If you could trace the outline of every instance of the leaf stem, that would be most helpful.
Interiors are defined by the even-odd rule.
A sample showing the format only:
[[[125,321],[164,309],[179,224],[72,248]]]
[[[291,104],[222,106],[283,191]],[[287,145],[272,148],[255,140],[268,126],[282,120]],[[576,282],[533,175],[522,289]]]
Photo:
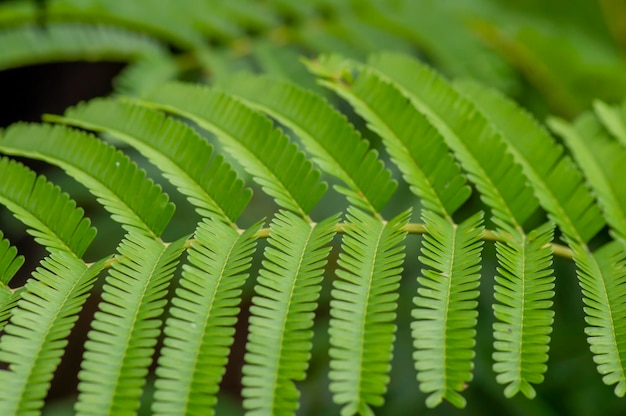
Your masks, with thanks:
[[[554,255],[568,259],[573,259],[573,252],[569,247],[555,243],[551,243],[552,250]],[[403,227],[408,234],[414,234],[418,235],[427,233],[427,230],[424,224],[418,223],[410,223]],[[484,230],[482,234],[481,239],[485,241],[504,241],[503,238],[499,237],[493,230]],[[270,234],[270,228],[261,228],[256,234],[257,238],[268,238]],[[346,223],[338,223],[335,228],[335,231],[340,234],[345,232]]]
[[[567,246],[555,243],[550,243],[554,255],[571,260],[573,257],[573,251]],[[417,223],[409,223],[403,227],[403,230],[409,234],[419,235],[428,233],[425,224]],[[484,230],[482,234],[481,239],[485,241],[504,241],[504,239],[500,237],[492,230]],[[270,228],[263,228],[255,233],[257,238],[268,238],[270,235]],[[336,233],[340,234],[345,233],[346,227],[346,223],[338,223],[335,227]],[[104,266],[104,270],[111,267],[113,263],[117,261],[115,257],[111,257]],[[196,239],[191,238],[184,244],[183,249],[188,249],[195,240]],[[237,230],[241,233],[246,230]],[[89,266],[94,263],[88,263],[87,265]],[[312,221],[311,225],[315,225]],[[166,245],[170,243],[163,243]]]

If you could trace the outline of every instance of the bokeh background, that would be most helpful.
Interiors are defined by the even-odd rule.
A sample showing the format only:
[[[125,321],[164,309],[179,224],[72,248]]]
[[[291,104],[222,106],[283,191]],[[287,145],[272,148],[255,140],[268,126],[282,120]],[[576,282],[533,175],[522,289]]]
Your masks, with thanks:
[[[502,90],[543,121],[550,114],[569,119],[592,108],[594,98],[617,104],[626,97],[626,3],[622,0],[385,0],[132,0],[1,1],[0,5],[0,128],[18,121],[39,121],[42,113],[61,113],[69,106],[94,97],[120,93],[133,94],[170,78],[218,84],[220,78],[239,70],[274,73],[321,92],[298,58],[337,52],[359,60],[380,50],[396,50],[418,57],[450,78],[473,78]],[[423,395],[418,389],[411,357],[410,313],[419,267],[417,260],[420,237],[407,237],[407,261],[401,289],[395,357],[385,405],[376,412],[381,415],[626,415],[626,401],[616,398],[597,372],[585,338],[581,296],[573,266],[568,260],[555,259],[556,286],[555,319],[548,372],[536,399],[505,399],[491,369],[494,248],[486,243],[482,273],[475,377],[465,393],[469,406],[461,411],[446,404],[431,410],[425,408]],[[330,284],[324,286],[316,323],[313,355],[308,380],[300,384],[302,397],[299,415],[338,415],[328,391],[328,307]],[[138,38],[147,39],[155,46],[119,56],[107,49],[75,39],[60,43],[56,55],[47,55],[36,48],[40,38],[14,36],[17,32],[45,34],[50,28],[65,25],[116,28]],[[44,409],[44,415],[71,415],[83,342],[99,298],[92,295],[75,330]],[[98,238],[86,257],[96,259],[114,251],[123,234],[86,190],[60,171],[43,163],[22,160],[70,193],[98,228]],[[247,308],[254,279],[247,286],[236,341],[220,396],[217,414],[242,415],[240,396],[241,367],[246,336]],[[28,260],[13,285],[21,285],[45,254],[7,210],[0,208],[0,229]],[[177,206],[177,212],[164,237],[170,240],[191,232],[198,218],[182,197],[161,179],[158,173],[130,148],[123,149],[161,183]],[[276,206],[256,189],[255,196],[241,223],[246,225],[271,216]],[[394,215],[412,205],[415,219],[420,205],[402,186],[384,212]],[[318,217],[346,209],[343,198],[329,195],[313,214]],[[345,104],[326,94],[377,147],[378,139]],[[472,213],[480,202],[474,197],[466,207]],[[604,233],[593,242],[600,245],[606,237]],[[148,399],[141,414],[149,414]],[[13,52],[18,49],[30,51],[21,55]]]

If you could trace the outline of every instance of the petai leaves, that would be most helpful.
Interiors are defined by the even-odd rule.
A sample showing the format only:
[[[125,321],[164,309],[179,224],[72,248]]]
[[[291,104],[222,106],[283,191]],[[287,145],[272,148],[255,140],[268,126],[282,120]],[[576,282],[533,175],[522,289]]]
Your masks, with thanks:
[[[134,414],[137,410],[161,327],[161,316],[167,301],[167,289],[186,238],[181,239],[167,246],[140,233],[129,233],[120,245],[103,289],[102,300],[92,322],[79,375],[79,396],[75,408],[77,415],[89,415]]]
[[[323,81],[323,85],[332,89],[352,104],[355,109],[366,121],[371,129],[379,134],[394,163],[398,166],[412,191],[422,199],[425,208],[449,218],[468,198],[471,192],[458,166],[452,157],[442,137],[426,118],[412,106],[407,105],[407,99],[391,84],[384,81],[372,71],[366,70],[359,74],[353,83],[340,82],[336,80]]]
[[[220,87],[242,98],[244,102],[267,113],[292,130],[298,135],[321,169],[341,180],[345,185],[336,186],[337,190],[346,195],[351,204],[377,215],[396,189],[397,184],[391,177],[391,172],[385,168],[376,151],[370,148],[369,142],[361,138],[359,134],[346,118],[321,97],[289,82],[267,76],[256,77],[240,75],[219,83]],[[322,118],[325,123],[319,123]]]
[[[100,261],[89,267],[80,260],[65,252],[56,252],[44,260],[41,266],[33,274],[33,278],[28,281],[8,324],[4,328],[5,334],[0,340],[0,362],[8,364],[8,370],[0,370],[0,377],[4,387],[0,391],[0,414],[38,414],[43,405],[54,373],[60,362],[68,341],[66,339],[78,318],[78,314],[89,295],[97,276],[104,267],[106,259]]]
[[[0,161],[0,202],[13,212],[16,217],[28,227],[28,231],[38,243],[47,248],[50,252],[59,251],[69,252],[79,259],[95,237],[96,230],[90,226],[90,221],[83,217],[83,210],[76,207],[76,203],[72,200],[56,186],[18,162],[2,157]]]
[[[188,255],[188,263],[183,266],[182,278],[172,300],[164,331],[165,337],[156,372],[155,393],[152,408],[155,415],[183,414],[196,415],[213,414],[220,382],[224,374],[231,346],[234,340],[234,327],[240,307],[242,286],[247,278],[256,244],[256,234],[260,224],[250,227],[241,234],[221,222],[205,220],[198,225]]]
[[[414,300],[415,308],[412,313],[414,320],[411,326],[415,349],[414,356],[421,391],[429,394],[426,403],[428,407],[434,407],[445,399],[457,407],[465,407],[466,400],[459,392],[463,391],[472,377],[477,317],[477,301],[481,267],[480,262],[483,243],[480,239],[482,230],[482,213],[477,213],[459,225],[449,223],[430,211],[423,211],[422,216],[428,231],[424,238],[420,261],[428,268],[422,270],[422,274],[418,279],[419,284],[418,293]]]
[[[493,306],[495,318],[499,321],[494,324],[494,370],[498,375],[496,379],[499,383],[507,385],[504,392],[506,397],[512,397],[520,390],[526,397],[535,398],[536,392],[530,383],[537,384],[541,383],[547,370],[548,351],[554,313],[551,309],[554,284],[554,277],[549,267],[553,263],[549,243],[553,238],[553,223],[547,223],[527,235],[520,234],[503,235],[504,242],[515,240],[512,244],[495,243],[499,264],[494,297],[498,303]]]
[[[62,117],[48,115],[48,119],[92,130],[106,132],[136,148],[156,166],[163,171],[164,176],[197,207],[198,213],[204,217],[213,217],[232,225],[244,209],[251,198],[252,191],[244,186],[243,182],[229,164],[225,162],[221,155],[216,155],[213,147],[188,125],[156,111],[128,103],[111,100],[98,99],[68,109]]]
[[[532,184],[536,195],[542,206],[568,239],[583,243],[588,242],[604,225],[604,220],[578,169],[569,156],[564,155],[563,149],[531,115],[512,101],[494,91],[475,83],[465,83],[458,86],[466,96],[471,96],[475,104],[498,130],[502,132],[502,137],[506,139],[510,150]]]
[[[312,328],[327,257],[330,251],[328,244],[334,235],[338,216],[332,216],[313,226],[290,212],[278,212],[272,223],[270,229],[269,245],[266,249],[250,309],[249,332],[242,378],[244,407],[250,415],[296,414],[299,395],[294,383],[305,379],[311,353],[313,332]]]
[[[402,243],[407,233],[403,229],[411,212],[404,212],[387,223],[371,217],[359,210],[351,208],[348,213],[342,248],[338,263],[341,268],[336,271],[338,279],[334,281],[331,294],[330,349],[330,387],[334,402],[342,406],[341,416],[357,414],[374,415],[370,406],[380,406],[389,381],[390,361],[393,349],[396,327],[395,323],[399,285],[405,253]]]
[[[60,167],[88,188],[111,214],[113,219],[124,225],[127,230],[138,230],[154,237],[160,236],[174,213],[175,206],[169,202],[168,196],[161,191],[161,187],[146,178],[146,173],[119,151],[92,136],[61,126],[14,124],[0,137],[0,151],[10,154],[45,160]]]
[[[270,121],[224,93],[203,86],[178,83],[169,83],[145,94],[143,104],[163,109],[190,119],[203,128],[215,134],[224,144],[234,158],[249,172],[268,194],[274,198],[279,205],[305,217],[321,198],[327,188],[319,181],[320,173],[312,168],[312,164],[298,148],[279,130],[274,128]]]

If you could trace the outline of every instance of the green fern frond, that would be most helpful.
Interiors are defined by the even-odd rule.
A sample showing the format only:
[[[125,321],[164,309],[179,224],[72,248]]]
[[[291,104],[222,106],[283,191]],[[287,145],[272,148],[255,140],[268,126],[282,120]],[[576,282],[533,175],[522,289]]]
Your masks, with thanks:
[[[346,416],[358,413],[362,415],[374,415],[370,406],[382,406],[389,379],[390,362],[396,328],[395,323],[399,284],[404,256],[402,243],[407,233],[402,229],[409,219],[410,211],[406,211],[387,223],[368,216],[358,209],[349,209],[339,262],[341,268],[336,271],[338,279],[333,282],[330,326],[330,388],[335,402],[343,406],[341,414]]]
[[[19,270],[24,263],[24,257],[18,254],[17,249],[11,245],[9,241],[5,239],[3,234],[0,230],[0,331],[2,331],[8,320],[12,310],[16,305],[20,297],[20,290],[12,290],[8,285],[11,280]]]
[[[184,265],[182,276],[170,309],[164,332],[165,338],[156,373],[154,401],[152,408],[155,415],[183,414],[203,416],[213,414],[220,382],[224,374],[229,352],[234,339],[234,328],[239,310],[241,288],[248,276],[247,270],[250,266],[256,245],[256,234],[261,224],[250,227],[241,234],[223,223],[205,220],[199,224],[188,255],[190,265]]]
[[[0,340],[0,362],[8,364],[8,370],[0,370],[0,381],[4,387],[0,391],[0,413],[7,415],[38,415],[42,406],[54,373],[61,360],[67,341],[67,337],[78,318],[78,314],[106,260],[100,261],[89,267],[68,253],[56,252],[42,262],[42,266],[33,273],[33,278],[28,281],[17,307],[13,311],[9,323],[4,329],[5,333]]]
[[[248,341],[242,380],[243,386],[244,407],[250,415],[294,414],[298,407],[299,393],[293,382],[305,379],[311,353],[313,332],[312,328],[324,271],[330,249],[328,245],[334,235],[338,216],[331,217],[313,226],[291,213],[284,211],[278,213],[271,224],[269,242],[252,301]]]
[[[91,61],[132,61],[145,56],[164,54],[164,49],[157,43],[145,37],[118,29],[100,26],[69,24],[52,24],[43,28],[35,26],[26,26],[0,31],[0,48],[3,52],[0,56],[0,70],[48,62],[86,60]]]
[[[188,49],[202,45],[203,41],[199,33],[193,30],[192,18],[195,14],[189,12],[188,6],[195,7],[196,13],[200,13],[199,2],[187,0],[181,4],[168,1],[157,0],[146,3],[142,2],[131,2],[112,0],[48,0],[46,4],[46,18],[53,21],[76,21],[88,23],[96,21],[96,22],[122,26],[134,31],[146,33],[183,49]]]
[[[11,280],[24,263],[24,257],[18,254],[17,248],[16,248],[10,244],[9,240],[4,238],[4,234],[0,230],[0,287],[7,287]]]
[[[480,263],[483,244],[481,238],[483,215],[481,211],[460,224],[452,224],[432,212],[422,211],[422,217],[428,232],[425,236],[420,261],[430,269],[422,269],[422,276],[417,279],[419,283],[418,294],[414,299],[416,307],[411,314],[415,320],[411,325],[415,348],[414,357],[421,391],[429,394],[425,404],[429,407],[436,407],[444,398],[457,407],[465,407],[466,399],[458,393],[464,390],[472,379],[473,362],[477,319],[478,313],[476,309],[481,266]]]
[[[616,242],[610,242],[590,255],[586,247],[575,244],[571,244],[575,254],[574,258],[578,267],[579,280],[584,296],[583,300],[585,304],[585,320],[589,326],[585,330],[598,371],[603,377],[603,382],[607,385],[616,384],[614,391],[618,397],[626,396],[626,335],[626,309],[623,304],[626,297],[626,257],[623,246]]]
[[[416,60],[407,56],[389,53],[371,56],[367,64],[384,78],[393,82],[418,110],[428,117],[435,128],[437,128],[455,154],[462,166],[469,174],[469,179],[476,184],[484,202],[492,208],[494,224],[505,230],[522,226],[525,220],[538,208],[538,204],[520,166],[515,163],[498,131],[494,129],[483,115],[477,111],[473,104],[458,93],[436,73]]]
[[[583,178],[578,169],[569,156],[564,155],[563,149],[545,129],[525,110],[496,91],[474,83],[465,82],[456,86],[466,96],[471,98],[477,107],[502,134],[516,160],[523,168],[543,208],[548,212],[550,219],[556,223],[569,240],[585,243],[601,230],[605,223],[600,210],[596,204],[592,195],[586,187]]]
[[[92,328],[89,333],[79,375],[79,396],[75,408],[77,415],[118,415],[134,414],[137,410],[161,327],[161,316],[167,301],[167,290],[186,239],[181,239],[167,246],[140,233],[129,233],[120,245],[103,289],[102,300],[92,322]]]
[[[520,391],[527,397],[534,398],[536,393],[531,383],[537,384],[543,381],[547,366],[550,335],[552,328],[554,312],[551,310],[554,284],[554,277],[549,267],[552,263],[550,244],[553,238],[554,228],[553,223],[547,223],[527,235],[522,234],[502,235],[505,244],[497,241],[496,246],[499,265],[494,297],[499,303],[493,306],[495,318],[500,322],[494,323],[494,371],[498,374],[497,381],[502,384],[507,384],[504,393],[506,397],[512,397]]]
[[[626,333],[624,300],[626,296],[626,219],[624,212],[626,205],[626,193],[619,186],[623,177],[623,167],[626,162],[626,149],[617,142],[610,139],[600,123],[592,114],[583,114],[571,125],[561,120],[553,119],[549,123],[553,130],[563,137],[593,190],[615,237],[619,241],[610,243],[598,250],[591,256],[585,246],[575,247],[575,260],[579,268],[579,277],[584,297],[587,327],[585,331],[600,374],[604,375],[603,380],[607,385],[617,384],[614,391],[617,396],[622,397],[626,394]]]
[[[24,288],[20,288],[13,290],[7,287],[2,287],[0,290],[0,331],[2,331],[7,324],[12,313],[14,308],[16,308],[19,301]]]
[[[224,144],[235,160],[241,163],[244,167],[262,187],[264,191],[274,198],[278,204],[306,218],[311,209],[316,205],[326,190],[325,184],[319,181],[320,172],[314,169],[310,161],[286,135],[272,126],[271,121],[233,98],[221,92],[203,86],[179,83],[169,83],[146,94],[142,104],[159,108],[187,118],[195,122],[201,127],[215,134]]]
[[[347,100],[364,119],[368,123],[368,127],[380,136],[393,161],[399,168],[412,191],[421,198],[425,208],[448,218],[469,198],[471,191],[452,156],[442,137],[426,118],[413,107],[408,105],[405,97],[392,85],[384,81],[373,72],[367,70],[360,73],[353,83],[333,81],[320,81]]]
[[[427,127],[430,122],[445,139],[465,168],[481,193],[486,204],[492,207],[498,235],[516,235],[521,238],[504,238],[508,247],[500,244],[500,252],[516,253],[516,257],[504,255],[499,257],[500,264],[511,272],[521,273],[514,278],[526,282],[535,278],[535,274],[550,273],[542,270],[529,271],[528,269],[507,267],[507,262],[529,262],[537,256],[542,246],[535,245],[531,247],[525,244],[527,238],[521,226],[538,206],[520,166],[513,163],[513,158],[499,134],[475,108],[435,74],[412,60],[396,55],[383,55],[374,65],[382,79],[391,79],[419,111],[423,112],[422,120]],[[464,406],[465,401],[456,391],[460,386],[451,387],[425,383],[433,391],[426,403],[435,406],[445,397],[457,406]],[[351,85],[350,77],[343,77],[343,83],[336,82],[344,92],[349,88],[340,85]],[[406,100],[398,95],[396,112],[406,106]],[[521,345],[514,346],[524,354],[529,353],[531,348]],[[367,120],[381,117],[370,112],[364,115]],[[388,117],[385,134],[389,135],[389,125],[395,120]],[[525,372],[533,372],[530,364],[521,369]],[[358,78],[367,77],[367,69],[359,73]],[[465,382],[472,378],[471,373],[459,377],[465,377]],[[543,305],[535,300],[533,307],[539,308]],[[516,314],[524,315],[524,309],[517,309]],[[377,105],[384,98],[378,94]],[[446,371],[445,367],[441,366],[436,371]],[[506,393],[518,392],[514,387]],[[435,207],[440,214],[442,205]],[[451,357],[445,352],[444,361]],[[524,393],[531,393],[529,389],[524,388]],[[542,293],[550,298],[552,293]],[[395,127],[400,124],[396,118]],[[449,223],[448,227],[456,225]],[[466,362],[471,366],[471,361]]]
[[[28,227],[28,233],[32,235],[37,242],[51,251],[59,250],[69,252],[79,259],[96,236],[96,230],[90,226],[90,221],[83,217],[83,210],[76,207],[76,203],[58,188],[50,183],[42,176],[37,176],[35,172],[15,161],[2,157],[0,161],[0,203],[7,207],[14,215]]]
[[[160,236],[173,215],[175,207],[168,200],[168,196],[162,192],[160,186],[147,179],[144,171],[139,169],[129,158],[115,148],[88,134],[62,126],[54,126],[38,124],[13,124],[0,137],[0,151],[8,154],[40,159],[60,167],[91,191],[112,215],[112,219],[122,224],[127,230],[138,229],[154,237]]]
[[[614,331],[614,327],[619,325],[623,317],[616,316],[612,311],[620,311],[619,293],[615,299],[607,286],[615,284],[615,273],[608,261],[601,261],[603,257],[592,253],[586,244],[605,224],[604,219],[590,192],[587,188],[579,171],[571,159],[563,154],[563,149],[529,114],[501,95],[480,85],[467,83],[462,86],[464,93],[471,97],[496,126],[503,132],[518,162],[522,164],[543,206],[564,234],[567,241],[574,253],[573,257],[578,269],[578,277],[583,293],[583,301],[588,305],[597,305],[585,309],[588,335],[595,334],[600,337],[592,343],[606,344],[607,348],[592,347],[596,362],[600,359],[604,366],[600,374],[608,374],[604,371],[607,367],[613,369],[614,380],[618,379],[619,369],[623,367],[619,352],[623,336]],[[598,351],[605,352],[601,359]],[[608,347],[612,352],[606,353]]]
[[[202,216],[216,218],[233,225],[250,200],[253,191],[245,187],[243,182],[229,164],[225,162],[222,156],[214,154],[214,149],[188,125],[156,111],[128,103],[102,99],[97,99],[68,109],[63,117],[53,116],[45,116],[49,120],[70,124],[86,129],[106,132],[134,147],[164,173],[165,177],[183,193]]]
[[[582,171],[597,198],[606,220],[616,238],[620,239],[626,250],[626,190],[623,185],[624,171],[626,164],[626,148],[608,137],[603,127],[593,114],[588,113],[577,118],[573,124],[554,118],[549,120],[549,126],[562,137]]]
[[[620,142],[622,146],[626,146],[626,102],[621,105],[620,107],[614,108],[600,101],[595,101],[593,105],[595,113],[607,130]]]
[[[252,76],[240,75],[218,84],[228,91],[244,99],[246,104],[265,112],[293,131],[298,135],[321,169],[341,180],[347,186],[336,186],[336,190],[346,195],[350,203],[375,215],[383,208],[395,191],[397,184],[392,178],[391,172],[385,168],[376,151],[369,148],[369,142],[363,139],[346,118],[320,96],[289,82],[267,76]]]

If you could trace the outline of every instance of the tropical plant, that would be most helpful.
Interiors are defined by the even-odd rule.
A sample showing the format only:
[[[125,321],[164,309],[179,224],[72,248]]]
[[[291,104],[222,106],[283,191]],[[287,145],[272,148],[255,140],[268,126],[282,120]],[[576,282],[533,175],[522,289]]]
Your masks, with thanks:
[[[572,262],[581,289],[586,337],[598,372],[619,398],[626,394],[626,192],[621,180],[626,156],[626,108],[595,100],[593,111],[580,112],[593,98],[587,90],[568,90],[584,75],[615,86],[593,90],[609,101],[626,81],[623,59],[606,52],[607,71],[599,74],[579,63],[568,77],[558,78],[560,66],[539,62],[543,49],[520,50],[521,41],[545,42],[546,32],[525,30],[520,14],[478,0],[460,11],[447,4],[369,1],[349,3],[272,1],[268,2],[134,2],[61,0],[42,2],[14,2],[1,5],[0,69],[60,60],[134,60],[117,78],[115,95],[85,101],[59,114],[45,114],[43,123],[15,123],[0,132],[0,202],[47,253],[23,285],[11,283],[25,260],[0,233],[0,415],[40,415],[59,366],[80,318],[90,321],[81,361],[73,410],[80,415],[227,413],[220,389],[237,349],[245,348],[240,377],[242,406],[249,415],[294,414],[317,385],[305,383],[317,376],[337,407],[309,406],[309,412],[370,415],[393,393],[392,363],[412,345],[414,390],[430,409],[445,401],[462,409],[482,354],[476,333],[490,325],[489,308],[493,310],[491,358],[493,373],[505,397],[536,398],[547,373],[551,338],[555,324],[555,286],[573,296],[573,267],[554,267],[554,256]],[[34,159],[58,167],[92,194],[74,198],[25,164]],[[538,115],[550,108],[549,130],[510,96],[526,104],[536,99],[518,94],[526,82],[543,103],[532,108]],[[105,222],[94,227],[80,205],[95,201],[107,211]],[[120,241],[99,241],[96,233],[115,222],[125,234]],[[444,32],[430,24],[424,14],[451,23]],[[91,295],[98,307],[92,317],[85,309]],[[414,57],[416,46],[437,70]],[[422,16],[424,27],[411,26],[409,16]],[[571,61],[582,58],[570,50],[560,54]],[[601,41],[587,38],[586,52]],[[259,65],[263,74],[241,71]],[[494,25],[495,16],[510,24]]]

